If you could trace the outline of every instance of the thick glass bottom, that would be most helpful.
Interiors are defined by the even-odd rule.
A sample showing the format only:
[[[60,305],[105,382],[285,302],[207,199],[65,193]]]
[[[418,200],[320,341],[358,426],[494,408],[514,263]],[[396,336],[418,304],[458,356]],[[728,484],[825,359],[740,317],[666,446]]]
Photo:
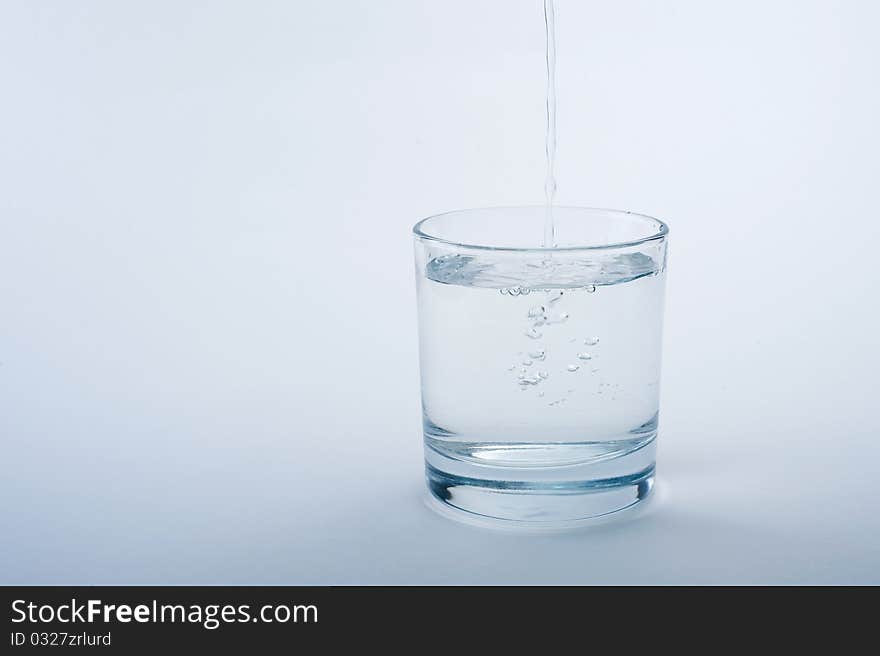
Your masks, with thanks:
[[[459,520],[478,519],[494,520],[512,527],[535,528],[562,528],[591,520],[633,507],[648,497],[653,487],[655,470],[655,443],[653,439],[632,450],[603,449],[605,455],[576,462],[560,456],[563,465],[530,467],[512,463],[518,458],[505,459],[508,466],[498,466],[461,458],[458,452],[442,452],[429,444],[426,449],[426,476],[428,489],[434,501]],[[521,454],[524,448],[517,444],[516,453]],[[568,451],[567,447],[560,446],[561,451]]]

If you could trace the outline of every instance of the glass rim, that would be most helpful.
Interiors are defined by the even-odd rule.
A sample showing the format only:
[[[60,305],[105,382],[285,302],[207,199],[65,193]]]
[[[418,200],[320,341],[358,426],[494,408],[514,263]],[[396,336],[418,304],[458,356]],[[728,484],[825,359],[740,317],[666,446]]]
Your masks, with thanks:
[[[472,208],[453,210],[432,215],[419,220],[412,228],[413,235],[419,239],[458,248],[488,251],[525,253],[532,252],[559,252],[611,250],[638,246],[649,242],[663,240],[669,233],[669,226],[663,221],[647,214],[631,211],[597,207],[556,205],[552,207],[564,210],[574,210],[609,213],[615,215],[634,217],[646,220],[656,225],[656,230],[644,237],[638,239],[597,244],[554,247],[539,246],[529,247],[495,246],[484,244],[474,244],[456,241],[429,234],[424,228],[426,223],[434,219],[450,215],[484,211],[526,209],[544,209],[545,205],[506,205],[500,206],[476,207]]]

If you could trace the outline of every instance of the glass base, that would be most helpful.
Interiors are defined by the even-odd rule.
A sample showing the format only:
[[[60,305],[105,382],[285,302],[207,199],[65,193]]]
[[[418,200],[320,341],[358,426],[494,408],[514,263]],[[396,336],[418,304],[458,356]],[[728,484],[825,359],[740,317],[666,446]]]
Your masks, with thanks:
[[[620,456],[557,467],[499,467],[465,461],[440,452],[429,446],[426,450],[426,479],[430,495],[443,512],[463,521],[478,519],[489,520],[514,527],[533,528],[562,528],[573,526],[633,507],[648,497],[653,487],[655,471],[655,444],[652,440],[640,448]]]

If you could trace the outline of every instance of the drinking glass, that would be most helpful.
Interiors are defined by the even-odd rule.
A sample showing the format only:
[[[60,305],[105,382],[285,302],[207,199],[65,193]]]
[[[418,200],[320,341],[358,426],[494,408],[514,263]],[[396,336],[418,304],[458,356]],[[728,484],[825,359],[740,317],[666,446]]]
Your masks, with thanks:
[[[634,506],[649,495],[654,482],[661,360],[661,346],[668,226],[660,220],[634,212],[569,207],[526,207],[508,207],[457,211],[426,218],[414,226],[426,480],[433,502],[463,518],[486,518],[520,526],[553,526],[579,522]],[[547,220],[553,221],[557,242],[552,248],[540,245]]]

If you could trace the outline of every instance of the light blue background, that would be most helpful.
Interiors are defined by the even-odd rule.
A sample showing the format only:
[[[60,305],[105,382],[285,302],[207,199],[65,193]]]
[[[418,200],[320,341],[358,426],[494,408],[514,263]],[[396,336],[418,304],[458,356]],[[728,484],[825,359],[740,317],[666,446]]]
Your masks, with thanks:
[[[566,535],[516,536],[451,523],[423,507],[416,327],[409,226],[422,216],[460,207],[541,202],[543,189],[543,21],[539,0],[268,2],[6,2],[0,12],[0,583],[759,583],[880,583],[880,516],[877,512],[878,228],[880,5],[868,1],[558,2],[559,202],[625,208],[665,217],[672,225],[659,462],[661,494],[646,516]]]

